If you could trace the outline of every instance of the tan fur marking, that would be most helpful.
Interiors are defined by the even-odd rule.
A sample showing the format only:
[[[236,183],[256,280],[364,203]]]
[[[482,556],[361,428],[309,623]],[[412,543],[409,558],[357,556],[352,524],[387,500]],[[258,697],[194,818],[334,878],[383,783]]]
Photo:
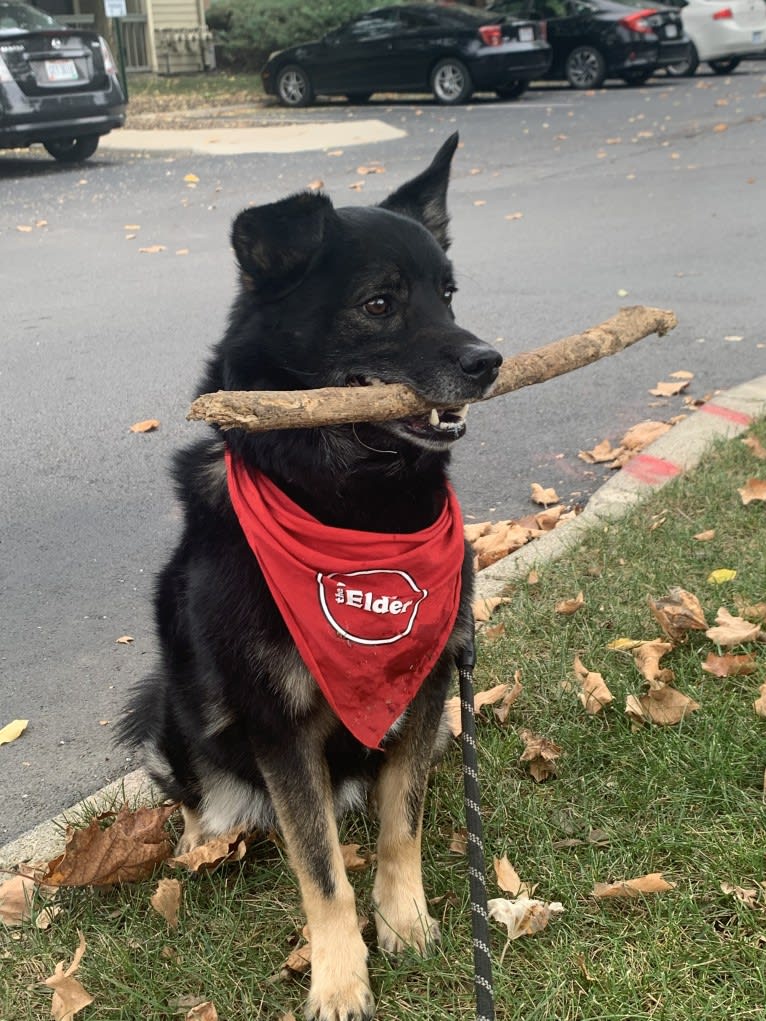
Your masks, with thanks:
[[[206,842],[207,837],[202,826],[201,815],[196,811],[182,804],[180,809],[184,822],[184,829],[182,835],[177,844],[174,852],[176,856],[188,853]]]
[[[385,951],[396,953],[409,946],[423,953],[430,943],[439,938],[439,927],[428,911],[422,880],[421,851],[422,829],[422,813],[414,837],[410,831],[407,809],[407,794],[413,779],[406,760],[396,755],[384,764],[376,787],[376,797],[380,822],[377,871],[373,889],[373,898],[376,908],[376,922],[379,946]]]

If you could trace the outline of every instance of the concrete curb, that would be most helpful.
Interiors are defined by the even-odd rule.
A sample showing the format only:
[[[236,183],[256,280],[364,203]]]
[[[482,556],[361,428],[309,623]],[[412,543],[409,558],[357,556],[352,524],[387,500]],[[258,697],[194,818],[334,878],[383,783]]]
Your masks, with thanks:
[[[766,414],[766,374],[719,394],[638,455],[594,494],[581,515],[531,543],[481,572],[477,578],[476,591],[477,599],[500,595],[508,584],[527,575],[532,568],[559,559],[578,544],[591,529],[620,518],[654,491],[698,464],[714,441],[734,437],[744,432],[755,419]],[[93,794],[53,819],[43,823],[0,849],[0,867],[9,867],[24,861],[47,861],[63,851],[66,820],[81,815],[85,807],[100,810],[127,802],[135,805],[157,803],[159,793],[141,770],[137,770]]]

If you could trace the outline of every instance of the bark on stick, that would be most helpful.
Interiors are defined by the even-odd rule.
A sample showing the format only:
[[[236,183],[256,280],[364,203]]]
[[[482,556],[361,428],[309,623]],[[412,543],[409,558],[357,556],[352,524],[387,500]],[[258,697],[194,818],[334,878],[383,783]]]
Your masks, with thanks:
[[[216,424],[223,430],[235,428],[253,432],[292,428],[307,428],[358,422],[376,422],[427,414],[435,405],[425,400],[404,384],[387,384],[362,387],[339,387],[292,391],[220,391],[198,397],[192,404],[187,418]],[[531,351],[508,357],[504,361],[492,390],[480,400],[485,400],[554,378],[618,352],[651,334],[664,335],[678,324],[673,311],[643,306],[625,307],[603,323]]]

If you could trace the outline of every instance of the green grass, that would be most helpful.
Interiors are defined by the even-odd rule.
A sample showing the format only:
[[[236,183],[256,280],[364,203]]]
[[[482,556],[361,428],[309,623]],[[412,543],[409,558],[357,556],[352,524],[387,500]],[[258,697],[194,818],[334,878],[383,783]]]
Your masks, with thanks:
[[[129,111],[134,114],[176,111],[234,104],[245,104],[261,100],[264,94],[260,75],[255,73],[238,73],[218,71],[195,74],[168,76],[145,74],[131,76],[128,81],[130,96]]]
[[[711,625],[719,605],[736,612],[736,597],[752,604],[766,599],[766,511],[763,504],[742,505],[736,490],[749,477],[766,476],[766,468],[737,440],[713,450],[701,470],[677,480],[624,520],[593,533],[564,561],[541,568],[539,584],[517,584],[498,618],[506,623],[502,638],[481,642],[476,687],[487,687],[521,670],[524,689],[505,726],[488,717],[479,723],[487,858],[506,853],[524,879],[538,884],[536,896],[563,902],[567,912],[544,932],[514,942],[499,965],[505,930],[493,927],[498,1021],[745,1021],[766,1018],[766,910],[748,908],[720,890],[722,881],[745,886],[766,880],[763,786],[766,724],[751,708],[766,675],[766,646],[757,646],[758,673],[720,681],[700,670],[711,643],[699,632],[662,661],[676,672],[676,685],[702,705],[677,727],[633,730],[623,710],[626,693],[641,693],[640,678],[630,658],[605,648],[615,637],[653,638],[659,631],[645,601],[678,584],[699,596]],[[178,997],[201,996],[214,1000],[222,1021],[280,1018],[290,1010],[298,1017],[308,983],[273,981],[302,924],[298,890],[278,847],[266,842],[254,844],[244,862],[207,876],[185,876],[180,927],[173,933],[148,905],[153,883],[103,891],[88,889],[61,892],[62,912],[48,931],[25,928],[0,932],[0,1021],[28,1021],[48,1016],[50,992],[38,984],[60,959],[70,961],[81,929],[88,945],[79,976],[96,999],[82,1018],[166,1021],[186,1015]],[[369,969],[382,1020],[473,1018],[470,921],[465,860],[448,850],[451,833],[463,821],[459,748],[454,745],[434,776],[426,809],[425,878],[444,932],[442,945],[422,963],[412,954],[391,962],[372,949]],[[561,690],[576,652],[588,668],[602,672],[616,698],[598,717],[586,716],[574,694]],[[546,735],[563,747],[558,778],[537,786],[519,763],[521,727]],[[666,894],[627,901],[597,901],[589,895],[594,883],[629,878],[656,870],[677,886]],[[344,825],[343,837],[372,847],[375,826],[362,817]],[[584,589],[586,606],[571,618],[554,614],[554,604]],[[362,910],[369,914],[370,873],[352,874]],[[593,828],[606,831],[608,843],[561,846],[561,841],[585,837]],[[736,580],[718,587],[706,583],[711,570],[736,567]],[[714,541],[695,543],[693,534],[715,527]],[[766,442],[766,423],[754,430]],[[490,879],[490,896],[501,895]]]

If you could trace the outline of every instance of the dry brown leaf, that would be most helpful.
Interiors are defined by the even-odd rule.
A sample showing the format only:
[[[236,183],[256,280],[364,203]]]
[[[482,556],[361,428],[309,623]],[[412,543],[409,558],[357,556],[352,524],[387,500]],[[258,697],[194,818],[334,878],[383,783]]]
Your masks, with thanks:
[[[168,864],[174,866],[181,866],[195,873],[202,871],[210,871],[227,862],[240,860],[245,856],[247,849],[247,835],[239,829],[234,829],[225,834],[214,838],[188,852],[168,859]]]
[[[48,863],[41,881],[56,886],[78,886],[91,885],[104,886],[147,878],[158,864],[167,859],[171,849],[170,837],[164,827],[167,820],[176,809],[176,805],[166,805],[153,808],[140,808],[132,812],[126,807],[117,812],[106,812],[93,819],[85,829],[67,828],[66,847],[64,853]],[[109,820],[112,824],[102,828]]]
[[[373,164],[366,166],[361,166],[357,167],[357,173],[365,176],[371,174],[380,174],[385,173],[385,168],[379,164]]]
[[[54,991],[51,1006],[51,1017],[56,1021],[69,1021],[78,1013],[94,1001],[94,997],[87,993],[79,981],[74,976],[78,969],[86,948],[84,936],[80,931],[78,946],[71,964],[65,969],[65,962],[61,961],[55,965],[54,974],[46,979],[44,983]]]
[[[546,509],[534,515],[534,519],[536,526],[539,530],[544,532],[553,530],[562,520],[565,514],[565,509],[564,505],[557,505]]]
[[[539,783],[555,776],[557,771],[556,761],[562,753],[561,747],[545,737],[539,736],[527,729],[523,729],[519,735],[525,746],[524,751],[518,761],[529,763],[529,771],[534,780]]]
[[[463,855],[467,853],[468,841],[468,830],[464,827],[454,831],[448,848],[451,852]]]
[[[710,529],[698,533],[693,536],[694,539],[701,542],[711,541],[715,536],[716,532],[715,529]]]
[[[741,440],[742,443],[747,446],[755,457],[762,460],[766,460],[766,449],[756,436],[748,435]]]
[[[467,542],[472,543],[477,539],[489,533],[493,530],[494,526],[493,522],[489,521],[484,522],[464,524],[464,535]]]
[[[706,630],[706,636],[719,646],[724,647],[734,646],[739,644],[757,640],[761,633],[760,625],[746,620],[742,617],[733,615],[723,607],[720,607],[715,619],[716,625]]]
[[[534,569],[532,569],[527,576],[526,581],[528,585],[533,586],[538,584],[540,579],[539,573]]]
[[[755,655],[751,653],[718,655],[711,651],[702,665],[703,670],[719,678],[748,675],[754,673],[756,668]]]
[[[766,682],[760,686],[759,692],[760,692],[758,699],[755,700],[753,704],[756,714],[766,719]],[[765,785],[766,783],[766,775],[765,777]]]
[[[345,868],[349,871],[362,871],[370,868],[374,857],[366,853],[362,855],[359,854],[361,844],[355,843],[350,844],[341,845],[341,851]]]
[[[604,463],[612,460],[620,456],[623,452],[623,447],[613,447],[608,439],[605,439],[590,450],[580,450],[577,457],[590,464]]]
[[[130,431],[134,433],[143,433],[157,430],[159,428],[160,424],[159,420],[153,419],[149,419],[147,420],[139,421],[130,426]]]
[[[498,921],[506,926],[509,942],[522,936],[535,934],[545,928],[552,918],[564,912],[563,905],[559,902],[546,903],[542,901],[522,896],[512,901],[505,898],[492,898],[487,903],[489,917]]]
[[[559,502],[559,498],[554,487],[544,488],[539,483],[531,483],[531,499],[535,502],[545,506],[548,506]]]
[[[625,433],[619,444],[620,452],[610,464],[610,468],[619,468],[623,466],[635,455],[671,429],[671,423],[652,420],[647,420],[634,426]]]
[[[7,724],[0,729],[0,745],[8,744],[18,739],[28,726],[29,720],[16,719]]]
[[[740,902],[749,908],[755,909],[758,905],[760,891],[759,887],[752,887],[744,888],[724,881],[720,886],[721,891],[725,894],[734,896]]]
[[[124,635],[119,637],[115,640],[115,644],[129,645],[135,641],[134,636]]]
[[[138,250],[139,253],[150,254],[157,254],[166,251],[166,246],[159,244],[155,244],[150,246],[140,247]]]
[[[316,191],[321,190],[324,186],[324,181],[319,178],[313,180],[307,185],[307,189],[312,191]]]
[[[365,183],[363,179],[359,181],[355,181],[349,184],[349,190],[361,191],[363,188]]]
[[[582,663],[578,655],[574,661],[574,672],[582,691],[577,695],[587,713],[592,715],[598,713],[606,706],[613,702],[613,697],[601,673],[589,671]]]
[[[662,685],[638,697],[631,695],[627,696],[625,713],[637,724],[650,723],[661,726],[672,726],[682,721],[686,715],[700,708],[699,704],[670,685]]]
[[[510,710],[521,693],[523,689],[520,680],[521,673],[518,669],[514,676],[514,682],[513,686],[507,685],[508,689],[505,695],[503,695],[500,705],[494,709],[494,714],[498,721],[502,723],[506,722]]]
[[[658,382],[655,387],[649,390],[649,393],[655,396],[666,397],[675,396],[684,390],[689,386],[689,379],[685,379],[672,382],[666,381]]]
[[[556,603],[554,608],[555,612],[561,615],[572,615],[578,611],[585,603],[584,594],[581,590],[574,598],[566,599]]]
[[[311,962],[311,946],[308,926],[304,926],[302,930],[302,935],[305,942],[293,949],[281,967],[280,974],[282,978],[288,978],[297,975],[305,974],[309,970]]]
[[[482,707],[500,702],[505,702],[506,698],[513,694],[508,683],[501,683],[489,689],[475,693],[474,698],[474,713],[478,715]],[[447,720],[450,731],[454,737],[459,737],[462,732],[461,711],[459,695],[446,700],[444,708],[444,714]],[[510,704],[518,696],[514,695]]]
[[[740,597],[735,596],[735,605],[742,617],[755,622],[766,623],[766,602],[751,604],[746,603],[746,601]]]
[[[37,884],[31,877],[16,875],[0,884],[0,919],[6,926],[13,926],[20,925],[31,918],[31,908]]]
[[[483,570],[527,543],[535,535],[532,530],[512,521],[496,523],[491,531],[477,538],[472,544],[473,549],[478,558],[479,570]]]
[[[154,910],[164,917],[170,927],[174,929],[178,926],[178,914],[181,900],[182,884],[176,879],[163,879],[159,880],[157,888],[150,899],[150,903]]]
[[[697,597],[691,593],[679,587],[672,587],[666,596],[656,600],[648,596],[648,604],[655,618],[666,635],[674,642],[685,641],[689,630],[706,630],[707,624],[702,607]]]
[[[515,869],[508,860],[506,855],[501,859],[494,857],[493,862],[498,887],[505,892],[509,893],[514,897],[530,897],[531,891],[528,884],[522,881]]]
[[[196,1005],[190,1009],[186,1015],[185,1021],[218,1021],[218,1015],[216,1007],[212,1001],[206,1001]]]
[[[741,497],[742,503],[746,505],[754,501],[766,501],[766,480],[755,478],[747,479],[745,486],[737,490]]]
[[[501,622],[493,626],[484,629],[483,634],[485,639],[489,641],[494,641],[501,637],[505,634],[505,624]]]
[[[596,883],[591,895],[599,899],[610,898],[634,898],[643,894],[666,892],[675,888],[676,884],[665,881],[662,873],[652,873],[633,879],[608,883]]]
[[[488,622],[496,608],[511,601],[507,598],[501,597],[488,597],[477,600],[473,603],[473,616],[475,622]]]
[[[673,649],[673,644],[656,639],[650,642],[644,642],[639,646],[632,650],[634,661],[639,671],[649,684],[651,688],[661,687],[672,682],[674,678],[673,670],[660,667],[660,659]]]

